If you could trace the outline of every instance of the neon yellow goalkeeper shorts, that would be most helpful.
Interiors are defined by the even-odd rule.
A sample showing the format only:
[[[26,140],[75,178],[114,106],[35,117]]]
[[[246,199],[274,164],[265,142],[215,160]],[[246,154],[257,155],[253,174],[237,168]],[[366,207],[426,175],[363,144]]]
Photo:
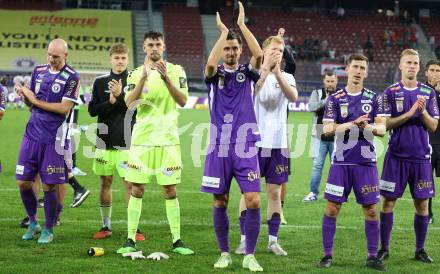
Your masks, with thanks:
[[[170,185],[179,184],[181,180],[181,176],[182,166],[180,145],[176,145],[172,146],[151,147],[143,146],[131,146],[129,153],[128,166],[126,176],[125,178],[127,182],[142,184],[146,184],[156,180],[157,184],[162,185]]]
[[[93,170],[96,175],[101,176],[110,176],[114,175],[116,171],[121,178],[124,178],[126,174],[128,157],[128,150],[108,150],[96,149],[95,153],[95,157],[93,163]]]

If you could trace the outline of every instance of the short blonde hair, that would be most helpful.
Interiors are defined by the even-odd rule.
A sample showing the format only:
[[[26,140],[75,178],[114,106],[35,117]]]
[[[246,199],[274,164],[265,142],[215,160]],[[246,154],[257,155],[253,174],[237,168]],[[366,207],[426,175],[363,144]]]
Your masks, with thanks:
[[[279,36],[271,36],[267,38],[266,38],[262,45],[262,47],[263,49],[267,47],[271,44],[272,41],[274,41],[278,43],[283,45],[284,46],[285,44],[283,38]]]
[[[112,56],[112,54],[124,54],[129,52],[127,45],[126,45],[122,43],[117,43],[112,45],[109,51],[109,55]]]
[[[406,49],[401,52],[400,59],[401,59],[405,56],[411,55],[415,56],[419,56],[419,54],[417,50],[411,49]]]

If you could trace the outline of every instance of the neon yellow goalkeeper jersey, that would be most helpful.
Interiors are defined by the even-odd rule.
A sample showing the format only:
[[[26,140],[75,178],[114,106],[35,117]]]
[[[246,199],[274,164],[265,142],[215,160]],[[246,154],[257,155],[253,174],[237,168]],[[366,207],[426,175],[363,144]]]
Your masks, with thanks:
[[[133,128],[132,137],[132,145],[151,146],[161,146],[176,145],[180,144],[178,132],[178,116],[177,105],[159,74],[156,70],[151,70],[142,92],[137,103],[137,111],[136,122]],[[188,96],[188,89],[186,75],[184,70],[181,66],[166,62],[168,76],[175,87]],[[130,72],[127,79],[126,97],[132,92],[140,80],[144,66],[140,66]]]

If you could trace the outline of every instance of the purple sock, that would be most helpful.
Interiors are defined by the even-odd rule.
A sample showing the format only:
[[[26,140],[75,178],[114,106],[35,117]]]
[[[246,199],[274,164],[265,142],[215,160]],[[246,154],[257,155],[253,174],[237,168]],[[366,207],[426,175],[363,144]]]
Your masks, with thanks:
[[[325,214],[323,218],[322,231],[322,235],[324,251],[324,256],[332,256],[332,254],[333,242],[336,231],[336,218],[333,218],[326,215]]]
[[[380,235],[379,226],[379,221],[373,220],[365,220],[365,234],[367,239],[368,257],[377,257],[377,253],[379,240],[379,233]]]
[[[414,217],[414,228],[416,236],[416,251],[418,251],[424,248],[424,245],[426,237],[428,226],[429,220],[429,216],[423,216],[415,214]]]
[[[268,230],[268,234],[275,237],[278,237],[278,232],[281,221],[280,218],[280,214],[278,213],[273,213],[271,219],[267,220]]]
[[[393,228],[393,212],[389,213],[380,212],[380,235],[381,245],[383,249],[388,250],[389,250],[389,246],[392,228]]]
[[[213,210],[213,218],[214,228],[216,236],[218,246],[221,252],[229,252],[229,241],[228,237],[229,229],[229,220],[227,212],[227,208],[220,208],[214,207]]]
[[[53,226],[56,221],[57,205],[57,199],[56,192],[55,190],[47,192],[44,192],[44,201],[45,221],[45,228],[48,229],[52,229]]]
[[[54,225],[55,227],[56,222],[60,217],[60,215],[64,207],[63,205],[58,203],[57,205],[56,216]]]
[[[239,220],[240,230],[241,235],[245,235],[246,231],[245,233],[245,222],[246,214],[246,210],[243,210],[240,214]]]
[[[260,208],[256,209],[250,209],[248,208],[247,210],[245,222],[245,233],[246,237],[245,246],[245,253],[246,255],[250,254],[254,254],[260,230],[261,217],[260,212]]]
[[[32,188],[30,188],[30,189],[22,191],[20,191],[21,198],[26,211],[29,218],[30,222],[34,222],[36,220],[37,206],[37,200]]]

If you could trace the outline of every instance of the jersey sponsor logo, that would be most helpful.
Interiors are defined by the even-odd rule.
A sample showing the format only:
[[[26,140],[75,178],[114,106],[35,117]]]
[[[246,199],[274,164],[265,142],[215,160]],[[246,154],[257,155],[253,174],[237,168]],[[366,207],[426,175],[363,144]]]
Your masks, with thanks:
[[[416,187],[418,190],[431,189],[433,188],[433,183],[432,181],[420,180],[416,183]]]
[[[367,114],[369,114],[372,110],[372,105],[370,104],[363,104],[362,107],[362,111]]]
[[[344,193],[344,188],[343,186],[339,186],[332,184],[328,183],[326,184],[325,193],[327,193],[338,197],[342,197]]]
[[[397,112],[402,112],[403,110],[403,108],[404,98],[396,98],[396,106]]]
[[[187,86],[187,79],[184,77],[179,77],[179,80],[180,88],[186,88]]]
[[[380,190],[391,192],[393,192],[395,191],[396,183],[388,181],[382,180],[380,180],[379,186]]]
[[[50,165],[46,167],[46,172],[48,175],[57,174],[64,174],[65,172],[65,168],[63,167],[59,167]]]
[[[53,84],[51,89],[53,93],[59,93],[61,89],[61,88],[60,84],[56,83],[54,84]]]
[[[127,163],[128,168],[138,170],[140,170],[138,171],[142,170],[142,167],[138,165],[128,163],[128,165]]]
[[[417,99],[424,98],[425,100],[429,100],[429,96],[427,95],[417,95]]]
[[[37,79],[36,81],[35,88],[35,93],[37,94],[39,92],[41,83],[43,81],[41,79]]]
[[[64,78],[66,81],[68,79],[70,75],[68,75],[70,74],[64,71],[60,73],[60,76]]]
[[[66,81],[61,80],[57,78],[56,80],[55,78],[55,82],[65,85],[66,83]]]
[[[371,193],[375,193],[379,192],[379,186],[377,185],[363,185],[361,188],[361,194],[365,196],[366,196]]]
[[[16,174],[19,175],[23,175],[24,173],[24,166],[22,165],[16,165]]]
[[[279,175],[284,173],[288,173],[289,166],[285,165],[277,165],[275,168],[275,173]]]
[[[340,114],[342,118],[346,118],[348,115],[348,104],[342,104],[344,105],[340,105]]]
[[[425,87],[421,87],[420,90],[423,94],[424,93],[430,94],[431,93],[431,89]]]
[[[212,188],[220,188],[220,178],[217,177],[203,176],[202,182],[202,186]]]
[[[248,180],[249,182],[253,182],[259,179],[260,179],[260,173],[255,171],[251,171],[249,172],[248,173]]]
[[[75,91],[76,91],[75,87],[77,84],[76,80],[71,80],[69,84],[68,89],[66,94],[69,96]]]
[[[95,158],[96,163],[105,165],[109,162],[107,161],[102,158]]]
[[[168,167],[163,170],[163,174],[167,176],[172,176],[175,171],[178,171],[182,169],[182,167],[180,166],[175,166],[173,167]]]
[[[368,91],[365,91],[363,94],[363,96],[371,99],[374,97],[374,94]]]
[[[327,106],[327,115],[325,116],[329,117],[333,117],[333,101],[329,100]]]
[[[240,73],[242,72],[238,73],[237,73],[236,77],[236,81],[240,83],[244,82],[245,81],[245,77],[244,73]]]
[[[220,74],[219,75],[218,88],[221,89],[223,89],[224,88],[225,76]]]

